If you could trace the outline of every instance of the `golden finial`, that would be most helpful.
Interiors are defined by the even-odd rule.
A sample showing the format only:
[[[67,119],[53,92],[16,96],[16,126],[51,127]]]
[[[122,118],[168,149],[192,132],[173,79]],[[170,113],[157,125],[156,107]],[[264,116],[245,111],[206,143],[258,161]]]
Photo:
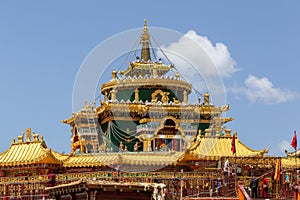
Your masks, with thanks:
[[[30,142],[31,138],[31,131],[32,133],[31,128],[27,128],[25,132],[26,134],[26,142]]]
[[[23,131],[21,136],[18,136],[18,143],[22,143],[23,141],[24,136],[24,132]]]
[[[142,38],[142,41],[148,41],[149,40],[149,36],[147,26],[147,21],[145,18],[144,22],[144,26]]]
[[[209,101],[210,96],[208,92],[207,91],[204,95],[204,104],[207,105],[210,103],[210,99]]]
[[[88,101],[86,100],[84,100],[84,108],[87,109],[89,105],[88,106]]]
[[[112,71],[112,79],[116,79],[117,77],[117,73],[114,68]]]
[[[34,133],[33,131],[33,140],[34,142],[38,142],[39,140],[39,135]]]
[[[143,33],[141,38],[142,48],[141,54],[141,58],[144,62],[148,62],[148,60],[151,60],[150,54],[149,39],[150,37],[148,33],[147,25],[147,21],[145,18],[144,23],[144,28]]]
[[[147,21],[148,20],[144,19],[144,31],[147,30]]]

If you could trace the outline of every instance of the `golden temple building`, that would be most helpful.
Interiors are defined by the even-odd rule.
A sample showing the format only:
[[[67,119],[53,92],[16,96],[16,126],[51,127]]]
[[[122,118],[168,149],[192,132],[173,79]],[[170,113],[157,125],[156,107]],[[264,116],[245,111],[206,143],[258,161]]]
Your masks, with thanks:
[[[11,146],[4,152],[0,154],[0,191],[2,199],[111,199],[194,199],[204,197],[228,197],[229,199],[247,196],[247,188],[252,175],[259,177],[265,175],[269,181],[269,189],[268,194],[270,198],[290,197],[292,192],[290,184],[297,178],[298,159],[299,153],[289,154],[285,157],[273,157],[267,155],[269,149],[257,150],[251,149],[240,140],[236,131],[232,132],[225,125],[234,118],[223,117],[223,113],[229,110],[229,105],[217,106],[211,103],[209,93],[205,92],[196,104],[189,103],[189,96],[193,89],[192,85],[180,77],[180,72],[176,70],[173,64],[165,64],[160,60],[152,60],[151,38],[145,20],[140,39],[141,48],[140,55],[130,62],[127,68],[122,71],[111,70],[111,80],[102,84],[100,90],[103,97],[98,106],[94,103],[91,105],[86,102],[83,108],[61,122],[70,125],[72,134],[70,153],[62,154],[48,147],[43,137],[35,133],[29,128],[16,139],[12,140]],[[175,74],[166,76],[171,69],[175,70]],[[280,170],[279,180],[273,176]],[[261,180],[258,191],[262,190]],[[246,190],[241,189],[241,185],[245,186]]]

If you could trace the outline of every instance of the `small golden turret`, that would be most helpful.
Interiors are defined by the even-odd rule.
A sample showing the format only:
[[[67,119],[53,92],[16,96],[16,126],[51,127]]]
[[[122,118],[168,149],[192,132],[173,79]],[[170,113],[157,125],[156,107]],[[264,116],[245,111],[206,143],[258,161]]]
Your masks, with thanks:
[[[31,134],[32,130],[31,132],[31,128],[27,128],[25,132],[26,134],[26,142],[30,142],[31,140],[31,136],[32,138]]]
[[[117,77],[117,73],[114,68],[112,71],[112,79],[116,79]]]
[[[208,92],[207,91],[204,95],[204,103],[205,105],[209,105],[210,103],[210,96]]]

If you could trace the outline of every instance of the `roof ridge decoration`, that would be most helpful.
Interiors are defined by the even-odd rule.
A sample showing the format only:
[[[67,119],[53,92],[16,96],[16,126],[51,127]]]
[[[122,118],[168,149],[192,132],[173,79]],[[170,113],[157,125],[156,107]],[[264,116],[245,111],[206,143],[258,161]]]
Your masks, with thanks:
[[[56,152],[54,153],[52,149],[48,148],[42,136],[40,136],[32,131],[31,128],[27,128],[24,134],[24,131],[20,137],[19,135],[17,143],[14,138],[10,147],[4,152],[0,156],[0,166],[4,166],[25,165],[34,164],[38,163],[61,164],[63,160],[66,156],[63,156]],[[24,140],[24,136],[26,133],[26,140]]]
[[[10,145],[14,145],[26,143],[42,143],[46,149],[47,147],[47,146],[44,141],[43,136],[35,133],[36,132],[33,132],[31,128],[27,128],[25,131],[25,134],[23,131],[21,135],[16,138],[18,138],[17,142],[14,137],[12,140],[12,144]],[[24,141],[24,137],[25,135],[25,139]]]

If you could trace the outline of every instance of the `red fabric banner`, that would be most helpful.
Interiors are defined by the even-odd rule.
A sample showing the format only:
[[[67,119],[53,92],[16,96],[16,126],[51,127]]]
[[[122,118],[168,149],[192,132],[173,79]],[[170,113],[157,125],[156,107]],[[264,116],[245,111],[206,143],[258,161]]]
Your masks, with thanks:
[[[294,135],[292,140],[291,145],[296,151],[297,148],[297,138],[296,131],[294,131]]]
[[[235,141],[235,136],[232,137],[231,149],[233,156],[236,152],[236,148]]]

